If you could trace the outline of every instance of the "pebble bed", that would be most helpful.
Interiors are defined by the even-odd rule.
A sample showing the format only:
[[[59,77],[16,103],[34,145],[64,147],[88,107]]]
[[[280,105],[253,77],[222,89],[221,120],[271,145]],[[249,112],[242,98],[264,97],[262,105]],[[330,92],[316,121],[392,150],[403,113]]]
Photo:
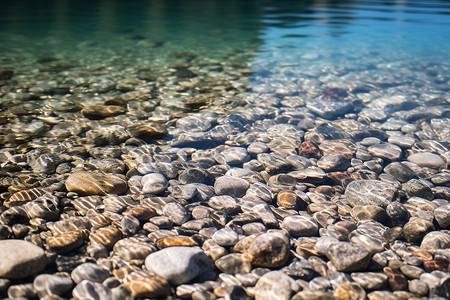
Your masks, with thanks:
[[[125,62],[110,61],[114,68],[81,59],[96,46],[86,43],[79,45],[79,52],[70,57],[32,57],[14,53],[0,62],[0,297],[19,299],[295,299],[450,299],[450,169],[450,106],[448,102],[448,70],[426,62],[411,62],[410,58],[392,56],[390,63],[367,57],[358,69],[349,64],[360,56],[339,62],[339,68],[325,64],[336,57],[303,53],[303,66],[274,66],[275,57],[264,57],[252,71],[247,60],[254,52],[231,50],[211,58],[194,52],[171,52],[153,40],[128,41],[137,47],[123,55]],[[149,68],[138,62],[139,47],[152,48],[161,55]]]

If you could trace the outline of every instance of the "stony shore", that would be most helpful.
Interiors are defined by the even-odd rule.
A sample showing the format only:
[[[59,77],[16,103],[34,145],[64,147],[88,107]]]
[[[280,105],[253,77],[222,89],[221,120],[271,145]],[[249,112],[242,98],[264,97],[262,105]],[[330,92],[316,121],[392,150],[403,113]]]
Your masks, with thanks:
[[[166,55],[176,63],[161,62],[152,68],[134,67],[125,70],[64,62],[54,57],[41,57],[30,66],[10,67],[13,60],[3,62],[0,71],[0,297],[19,299],[320,299],[448,299],[450,295],[450,171],[450,108],[445,96],[426,91],[427,97],[408,92],[412,78],[386,78],[382,74],[368,84],[363,70],[324,70],[319,74],[305,66],[298,75],[295,68],[283,67],[271,77],[252,76],[245,53],[230,52],[226,58],[207,59],[190,52],[175,52]],[[432,90],[442,84],[425,64],[420,72],[412,73]],[[146,48],[160,46],[148,40]],[[270,59],[259,67],[269,69]],[[303,57],[313,62],[318,57]]]

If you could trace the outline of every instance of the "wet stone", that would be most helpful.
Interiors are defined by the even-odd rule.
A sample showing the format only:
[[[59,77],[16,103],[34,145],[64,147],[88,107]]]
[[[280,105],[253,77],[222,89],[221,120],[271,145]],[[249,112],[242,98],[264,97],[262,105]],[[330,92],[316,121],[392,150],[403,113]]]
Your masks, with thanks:
[[[351,102],[339,101],[340,102],[335,101],[317,100],[309,100],[305,106],[314,113],[326,119],[333,119],[343,115],[352,111],[354,107]]]
[[[419,152],[421,153],[416,153],[409,156],[408,156],[407,160],[416,164],[421,167],[426,167],[434,169],[438,169],[445,166],[445,161],[439,155],[429,152]]]
[[[207,171],[199,169],[200,168],[188,168],[190,169],[183,170],[179,175],[178,179],[181,184],[198,183],[210,184],[211,180],[211,176]]]
[[[403,228],[403,233],[405,237],[405,239],[409,242],[418,242],[422,241],[422,238],[429,232],[435,229],[433,223],[424,219],[418,218],[414,219],[412,219],[407,223],[406,223]]]
[[[89,106],[84,108],[81,112],[85,117],[89,119],[96,120],[103,119],[107,117],[110,117],[122,114],[126,112],[126,109],[120,106],[112,105],[92,105],[94,106]]]
[[[376,289],[380,289],[386,286],[388,280],[388,276],[387,275],[383,273],[371,272],[354,272],[351,274],[351,278],[356,282],[362,286],[363,288],[371,290]]]
[[[47,265],[47,260],[43,249],[29,242],[21,240],[0,240],[0,277],[11,279],[20,278],[25,278],[43,271]]]
[[[259,154],[267,152],[269,149],[268,145],[266,143],[258,142],[254,142],[247,146],[247,151],[252,157],[256,157]]]
[[[408,282],[408,290],[412,293],[420,297],[422,297],[428,295],[429,289],[426,283],[425,283],[418,279],[414,279]]]
[[[281,225],[281,228],[285,229],[293,238],[302,237],[316,236],[318,233],[319,227],[316,220],[309,216],[289,216],[284,219]]]
[[[127,182],[120,177],[111,174],[107,175],[91,172],[80,171],[72,174],[69,176],[65,183],[66,187],[69,192],[76,192],[79,196],[100,195],[115,194],[120,195],[126,192],[128,187]]]
[[[53,236],[46,239],[46,243],[49,250],[54,251],[58,253],[67,253],[81,246],[88,237],[88,232],[85,228],[84,230],[77,230],[71,231]]]
[[[229,176],[224,176],[217,178],[214,184],[214,189],[217,195],[229,195],[233,197],[242,197],[248,189],[250,187],[249,182],[245,180],[240,178]]]
[[[93,282],[103,282],[106,278],[110,277],[110,275],[108,271],[101,266],[96,264],[87,262],[82,264],[78,266],[71,272],[71,276],[72,280],[76,283],[80,283],[81,281],[86,280]]]
[[[425,250],[434,251],[440,249],[448,249],[450,246],[450,236],[448,233],[437,231],[433,231],[428,233],[424,236],[424,237],[421,243],[420,248]]]
[[[216,210],[217,210],[226,214],[233,214],[239,211],[240,210],[240,206],[239,205],[233,197],[227,195],[223,195],[221,196],[215,196],[210,198],[208,202],[208,205]]]
[[[70,278],[63,276],[59,276],[47,274],[41,274],[36,277],[33,282],[33,286],[37,293],[41,298],[47,295],[57,295],[62,296],[68,291],[72,289],[74,284]]]
[[[90,234],[89,239],[92,244],[97,243],[99,243],[105,246],[106,248],[111,249],[117,241],[121,239],[122,235],[121,231],[115,227],[111,226],[107,226],[109,227],[98,228],[100,229],[94,231]]]
[[[373,155],[375,157],[379,157],[389,162],[396,161],[400,160],[402,156],[402,149],[399,147],[395,145],[387,143],[383,144],[379,144],[373,145],[368,148],[369,153]]]
[[[387,220],[387,224],[391,227],[399,226],[403,226],[405,224],[409,221],[410,215],[408,211],[400,202],[394,201],[389,204],[386,208],[386,212],[388,217]]]
[[[412,179],[402,185],[402,189],[405,191],[409,198],[410,197],[415,197],[413,196],[424,198],[430,200],[434,198],[433,192],[430,187],[421,180],[417,179]]]
[[[384,208],[391,202],[393,201],[396,195],[397,191],[395,187],[392,184],[380,181],[374,180],[356,180],[349,183],[347,187],[345,192],[345,196],[347,200],[352,206],[363,205],[376,205]]]
[[[187,282],[211,270],[214,266],[212,261],[200,248],[194,247],[169,247],[153,253],[148,256],[145,261],[145,265],[148,270],[164,278],[173,284],[179,285]]]
[[[289,162],[287,160],[280,156],[276,154],[261,153],[257,155],[257,160],[264,164],[266,172],[272,175],[288,171],[291,166]]]
[[[330,245],[327,251],[326,255],[330,261],[331,261],[338,271],[347,272],[363,270],[367,267],[370,261],[371,255],[364,247],[356,245],[352,243],[344,242],[338,242]]]
[[[181,204],[174,202],[172,202],[165,205],[163,210],[163,214],[169,218],[173,223],[177,225],[181,225],[188,221],[190,218],[190,216],[187,210]]]
[[[206,131],[211,128],[211,122],[207,119],[197,116],[189,116],[178,119],[176,123],[176,127],[186,132],[191,131],[200,131],[202,132]]]
[[[219,258],[215,261],[215,266],[222,272],[235,275],[239,273],[250,273],[250,272],[252,268],[251,264],[243,259],[242,254],[238,253],[233,253],[225,255]]]
[[[423,269],[416,266],[405,264],[400,267],[400,270],[406,277],[414,279],[419,279],[421,274],[425,272]]]
[[[387,216],[387,215],[386,211],[382,208],[378,206],[372,205],[366,205],[364,206],[356,206],[352,208],[351,212],[350,212],[352,217],[357,221],[371,219],[375,220],[382,223],[386,220]]]
[[[268,267],[279,267],[285,264],[289,257],[289,249],[290,247],[288,238],[282,234],[273,232],[275,233],[265,233],[258,236],[252,241],[248,249],[244,252],[245,259],[251,262],[253,266]]]
[[[212,238],[218,245],[223,246],[234,246],[239,240],[238,234],[234,231],[232,229],[226,228],[222,228],[214,233],[212,237]]]
[[[341,284],[340,284],[333,294],[334,296],[339,298],[340,299],[366,299],[366,292],[362,286],[357,283],[345,282]]]
[[[220,164],[233,165],[237,165],[241,164],[250,160],[250,156],[245,148],[236,147],[234,148],[229,148],[214,154],[214,159]]]
[[[434,215],[435,219],[441,228],[448,228],[450,225],[450,204],[445,204],[438,207],[434,210]]]
[[[295,281],[290,277],[280,271],[272,271],[263,275],[258,281],[255,286],[255,299],[259,300],[266,299],[284,299],[288,300],[299,288]]]
[[[350,162],[345,155],[335,151],[332,151],[327,153],[323,156],[317,161],[317,166],[322,169],[326,172],[341,171],[345,171],[349,166],[350,168]]]
[[[150,273],[146,271],[137,271],[131,273],[127,275],[124,281],[124,285],[134,298],[155,298],[170,295],[170,287],[167,281],[163,278],[159,276]]]
[[[84,280],[75,286],[72,292],[73,297],[76,299],[95,299],[104,300],[111,299],[111,289],[101,283],[88,281],[89,280]]]
[[[168,182],[165,176],[161,174],[157,173],[150,173],[148,174],[147,174],[141,178],[141,183],[143,187],[142,192],[146,194],[159,194],[163,192],[167,187],[168,186]]]
[[[29,283],[24,283],[26,284],[19,284],[13,285],[9,287],[7,292],[10,299],[25,299],[34,298],[36,297],[36,293],[34,289],[33,284]]]
[[[393,177],[402,183],[406,182],[415,177],[416,177],[416,175],[414,171],[406,165],[400,162],[393,162],[389,164],[384,168],[385,172]]]

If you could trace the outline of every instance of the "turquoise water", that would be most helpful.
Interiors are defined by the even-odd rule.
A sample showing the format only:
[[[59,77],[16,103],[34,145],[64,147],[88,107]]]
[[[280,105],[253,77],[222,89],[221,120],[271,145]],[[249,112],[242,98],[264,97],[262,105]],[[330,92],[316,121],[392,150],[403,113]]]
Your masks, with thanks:
[[[447,98],[450,60],[450,1],[202,1],[196,0],[170,1],[156,0],[124,1],[114,0],[92,1],[23,1],[4,0],[0,12],[0,68],[13,68],[16,75],[27,76],[41,67],[36,62],[55,60],[80,68],[94,68],[100,66],[132,75],[137,66],[160,70],[158,75],[164,81],[164,71],[178,63],[180,52],[192,52],[195,58],[192,64],[211,59],[216,64],[241,68],[227,72],[239,81],[244,79],[246,87],[238,92],[274,92],[281,87],[288,90],[280,93],[312,97],[319,94],[324,87],[352,88],[362,84],[372,84],[382,88],[395,86],[403,92],[437,94]],[[212,75],[228,71],[223,68],[212,68]],[[423,79],[422,74],[433,76]],[[182,63],[189,63],[189,58]]]

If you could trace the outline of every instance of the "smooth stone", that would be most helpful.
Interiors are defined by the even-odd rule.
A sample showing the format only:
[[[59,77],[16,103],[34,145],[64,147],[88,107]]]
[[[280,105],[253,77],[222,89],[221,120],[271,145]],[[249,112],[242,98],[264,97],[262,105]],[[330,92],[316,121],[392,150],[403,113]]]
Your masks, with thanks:
[[[347,170],[348,167],[350,167],[350,162],[348,158],[344,155],[336,151],[332,151],[327,153],[323,156],[317,161],[317,166],[322,169],[326,172],[343,171]]]
[[[24,284],[18,284],[12,285],[9,287],[7,292],[9,299],[32,299],[36,297],[37,296],[32,283],[26,283]]]
[[[426,184],[422,181],[417,179],[412,179],[402,185],[402,189],[405,191],[409,198],[410,197],[414,197],[414,196],[423,198],[428,200],[432,200],[434,197],[432,189]]]
[[[43,297],[46,295],[57,295],[61,296],[68,291],[71,290],[74,284],[70,278],[63,276],[59,276],[47,274],[41,274],[36,277],[33,282],[34,288],[39,296],[39,297]]]
[[[363,288],[371,290],[374,289],[380,289],[384,287],[387,283],[388,279],[387,275],[383,273],[373,272],[355,272],[351,274],[350,273],[351,278],[356,282],[362,286]]]
[[[340,284],[338,288],[334,291],[333,295],[338,298],[341,299],[366,299],[366,292],[362,286],[357,283],[349,282],[345,282],[341,284]]]
[[[450,236],[448,233],[437,231],[433,231],[428,233],[424,236],[420,246],[421,250],[422,249],[433,251],[440,249],[446,249],[450,248]]]
[[[217,178],[216,179],[214,185],[214,190],[217,195],[228,195],[234,197],[242,197],[246,192],[249,189],[250,185],[248,181],[244,179],[239,178],[230,176],[222,176]]]
[[[84,280],[87,280],[91,282],[98,282],[100,283],[110,276],[109,272],[106,269],[99,265],[94,263],[86,262],[76,267],[71,273],[71,277],[73,281],[77,284]]]
[[[169,218],[173,223],[177,225],[181,225],[188,221],[190,218],[190,216],[188,212],[183,205],[180,204],[175,202],[170,202],[165,205],[163,210],[163,214]]]
[[[222,228],[214,233],[212,236],[213,241],[217,243],[218,245],[223,246],[234,246],[239,240],[238,234],[233,230],[228,228]]]
[[[419,218],[418,218],[410,220],[408,223],[406,223],[403,228],[403,233],[404,235],[406,240],[413,243],[422,241],[422,238],[429,232],[434,230],[435,229],[433,223],[427,220]]]
[[[256,300],[273,299],[277,299],[281,300],[284,299],[288,300],[291,298],[292,294],[296,292],[299,288],[296,282],[292,278],[280,271],[272,271],[263,275],[258,281],[255,286],[254,293]]]
[[[81,300],[87,299],[106,300],[111,300],[111,289],[101,283],[88,281],[89,280],[83,280],[82,282],[78,283],[72,292],[73,298]]]
[[[179,128],[184,131],[197,132],[197,131],[202,132],[206,131],[212,127],[211,122],[207,119],[203,118],[199,116],[188,116],[180,118],[176,122],[176,127]]]
[[[241,253],[232,253],[221,257],[216,260],[215,263],[216,267],[222,272],[235,275],[239,273],[241,274],[250,273],[252,268],[251,264],[243,259],[243,257]]]
[[[81,110],[81,112],[86,118],[94,120],[102,119],[108,117],[114,116],[122,114],[126,112],[126,109],[120,106],[112,105],[101,105],[97,104],[99,105],[94,105],[86,107],[85,108]]]
[[[364,206],[356,206],[351,209],[350,213],[351,215],[356,221],[372,219],[382,223],[386,220],[387,216],[387,215],[386,211],[382,208],[378,206],[372,205],[366,205]]]
[[[85,229],[83,230],[76,230],[65,233],[60,234],[47,238],[46,241],[48,249],[54,251],[58,253],[67,253],[81,246],[89,235],[89,232]]]
[[[390,227],[401,226],[402,226],[408,222],[410,217],[410,214],[406,208],[400,202],[396,201],[394,201],[387,205],[386,209],[387,217],[387,223]]]
[[[373,291],[367,295],[368,299],[369,300],[398,300],[400,299],[391,292],[387,291]]]
[[[0,277],[11,279],[16,279],[25,278],[39,273],[43,271],[47,265],[47,259],[43,249],[29,242],[21,240],[0,240]]]
[[[349,183],[346,188],[345,193],[345,197],[348,202],[353,206],[362,205],[375,205],[384,208],[393,201],[396,195],[397,191],[394,185],[385,182],[374,180],[356,180]]]
[[[146,271],[136,271],[127,275],[124,281],[124,285],[131,294],[132,298],[156,298],[164,296],[168,296],[170,293],[170,286],[166,279]]]
[[[324,299],[336,300],[331,292],[326,291],[312,290],[304,290],[302,291],[297,293],[290,299],[293,300],[326,300]]]
[[[385,144],[379,144],[373,145],[368,148],[369,153],[373,155],[375,157],[379,157],[389,162],[396,161],[400,160],[402,156],[402,149],[399,147],[395,145],[387,143],[383,143]]]
[[[208,204],[208,205],[214,209],[223,213],[231,215],[234,214],[240,210],[240,206],[234,198],[228,195],[223,195],[221,196],[214,196],[209,199]]]
[[[429,289],[427,284],[418,279],[414,279],[408,282],[408,290],[412,293],[420,297],[424,297],[424,296],[428,295]]]
[[[390,175],[402,183],[406,182],[415,177],[416,177],[416,175],[414,171],[406,165],[400,162],[393,162],[389,164],[384,168],[384,172]]]
[[[446,229],[444,228],[449,228],[450,224],[450,202],[449,204],[445,204],[438,207],[434,210],[434,216],[436,221],[439,225],[441,228]]]
[[[364,270],[368,267],[371,257],[370,253],[363,247],[352,243],[346,242],[337,242],[332,244],[328,247],[326,255],[330,261],[331,261],[338,271],[347,272],[357,271]]]
[[[397,269],[393,269],[389,267],[385,267],[384,269],[383,267],[383,271],[388,277],[388,281],[390,286],[393,291],[397,291],[406,290],[408,285],[408,282],[404,275]]]
[[[409,278],[415,279],[419,279],[421,274],[423,274],[425,271],[423,269],[416,266],[405,264],[407,265],[402,265],[400,268],[400,270],[403,274]]]
[[[300,237],[305,237],[316,236],[319,230],[319,226],[316,220],[312,217],[305,215],[295,215],[293,216],[289,216],[284,219],[281,225],[281,228],[286,230],[291,236],[295,238]]]
[[[334,119],[347,113],[351,112],[355,108],[350,101],[346,102],[347,101],[338,101],[316,100],[309,100],[306,104],[307,108],[314,113],[326,119]]]
[[[166,279],[172,284],[177,285],[185,283],[193,279],[214,268],[214,263],[199,247],[169,247],[150,254],[145,260],[145,265],[148,270]]]
[[[443,158],[440,156],[436,154],[429,152],[418,152],[420,153],[415,153],[409,156],[408,156],[407,160],[416,164],[421,167],[425,167],[434,169],[438,169],[445,166],[446,164]]]
[[[289,240],[284,234],[277,232],[270,232],[268,233],[264,233],[258,236],[253,240],[248,248],[244,253],[245,259],[251,262],[253,266],[268,267],[279,267],[284,265],[287,261],[289,257],[289,253],[290,245]]]
[[[221,151],[213,155],[214,159],[220,164],[229,165],[236,165],[241,164],[245,162],[247,162],[251,159],[249,154],[245,148],[237,147],[233,147],[235,148],[229,148]]]
[[[145,175],[141,178],[141,182],[143,186],[142,191],[142,193],[147,194],[159,194],[163,192],[168,186],[168,181],[164,175],[157,173],[150,173]]]
[[[260,142],[254,142],[250,144],[249,144],[247,148],[247,151],[251,156],[256,157],[258,154],[267,152],[269,149],[268,145],[266,143]]]
[[[128,186],[126,181],[120,177],[111,174],[105,175],[97,173],[84,171],[80,171],[71,174],[67,179],[65,184],[68,191],[70,192],[74,192],[81,196],[98,195],[104,195],[113,194],[120,195],[126,192]]]

